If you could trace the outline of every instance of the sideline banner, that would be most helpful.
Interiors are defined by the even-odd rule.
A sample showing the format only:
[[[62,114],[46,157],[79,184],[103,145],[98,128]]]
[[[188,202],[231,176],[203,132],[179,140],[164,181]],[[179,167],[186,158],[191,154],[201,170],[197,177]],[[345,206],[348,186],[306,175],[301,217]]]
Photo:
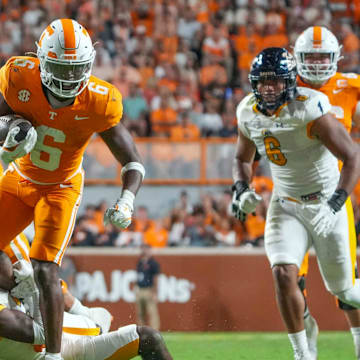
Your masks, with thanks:
[[[276,304],[271,270],[263,250],[227,249],[218,248],[210,249],[170,249],[154,250],[154,256],[160,264],[161,270],[158,280],[158,303],[162,331],[170,330],[175,331],[280,331],[284,330]],[[134,285],[136,281],[136,264],[139,257],[139,250],[111,248],[70,248],[67,253],[73,260],[77,269],[75,280],[77,295],[88,306],[105,306],[114,315],[113,329],[126,324],[136,321]],[[315,257],[310,255],[310,268],[307,284],[310,311],[317,320],[322,330],[346,330],[347,325],[342,311],[336,308],[334,299],[325,289],[318,270]]]

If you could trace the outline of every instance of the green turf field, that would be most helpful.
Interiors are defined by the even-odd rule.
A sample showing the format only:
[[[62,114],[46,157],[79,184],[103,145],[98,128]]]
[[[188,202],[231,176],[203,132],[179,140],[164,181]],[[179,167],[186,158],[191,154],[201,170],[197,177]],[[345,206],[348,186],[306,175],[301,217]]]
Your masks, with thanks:
[[[210,360],[214,359],[221,360],[248,360],[252,359],[261,360],[293,360],[290,344],[285,333],[162,333],[169,348],[175,360]],[[319,341],[318,345],[319,355],[318,360],[355,360],[354,349],[350,332],[321,332],[319,336]]]

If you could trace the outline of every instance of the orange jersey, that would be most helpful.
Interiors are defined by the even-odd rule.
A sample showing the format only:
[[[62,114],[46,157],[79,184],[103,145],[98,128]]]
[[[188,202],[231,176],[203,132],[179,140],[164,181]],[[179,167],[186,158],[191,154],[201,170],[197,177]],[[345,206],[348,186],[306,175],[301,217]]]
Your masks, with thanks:
[[[352,127],[352,119],[357,103],[360,98],[360,75],[353,73],[336,73],[328,82],[318,89],[315,89],[327,95],[332,106],[331,112],[345,127],[349,133]],[[298,85],[304,87],[312,88],[310,85],[305,83],[298,77]]]
[[[52,184],[61,183],[73,177],[81,168],[83,154],[91,136],[95,133],[104,131],[114,126],[120,121],[123,111],[121,94],[114,86],[93,76],[90,77],[89,84],[83,92],[76,97],[73,104],[62,108],[54,109],[49,103],[44,93],[40,77],[39,59],[30,57],[12,57],[0,70],[0,90],[7,103],[15,113],[20,115],[29,120],[37,130],[38,136],[37,144],[31,153],[16,161],[16,170],[25,178],[33,182],[41,184]]]

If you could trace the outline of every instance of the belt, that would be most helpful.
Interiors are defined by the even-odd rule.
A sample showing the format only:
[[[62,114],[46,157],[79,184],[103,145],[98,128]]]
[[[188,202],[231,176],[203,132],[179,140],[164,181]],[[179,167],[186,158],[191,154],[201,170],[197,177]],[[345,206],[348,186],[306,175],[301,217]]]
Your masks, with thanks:
[[[283,199],[301,204],[302,202],[315,201],[320,200],[323,196],[320,190],[316,192],[300,196],[301,201],[291,197],[282,197]]]

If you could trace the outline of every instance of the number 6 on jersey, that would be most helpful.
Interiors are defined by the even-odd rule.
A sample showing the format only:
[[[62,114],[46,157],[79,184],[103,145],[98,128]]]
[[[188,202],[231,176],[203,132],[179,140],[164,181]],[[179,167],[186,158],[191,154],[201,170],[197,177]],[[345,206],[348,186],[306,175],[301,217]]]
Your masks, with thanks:
[[[44,144],[45,137],[48,136],[53,138],[54,142],[60,143],[64,143],[66,136],[63,131],[53,128],[48,127],[43,125],[37,127],[38,139],[37,143],[35,147],[30,154],[30,159],[33,164],[42,169],[50,171],[54,171],[59,167],[62,150]],[[47,153],[47,160],[41,159],[41,153]]]

